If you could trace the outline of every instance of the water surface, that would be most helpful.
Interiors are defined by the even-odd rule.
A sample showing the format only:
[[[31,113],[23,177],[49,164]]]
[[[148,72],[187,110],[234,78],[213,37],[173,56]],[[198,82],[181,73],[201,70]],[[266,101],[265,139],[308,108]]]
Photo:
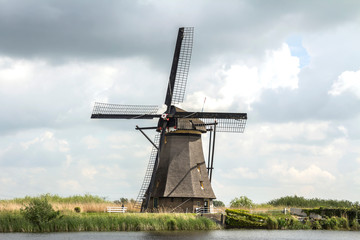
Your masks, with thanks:
[[[323,231],[319,230],[315,231],[307,230],[217,230],[215,231],[194,231],[188,232],[184,231],[172,232],[86,232],[64,233],[45,233],[39,234],[17,233],[0,233],[0,240],[80,240],[121,240],[125,239],[136,240],[150,240],[159,239],[161,240],[170,239],[181,240],[179,239],[192,240],[233,240],[237,239],[252,240],[276,239],[291,240],[336,240],[340,239],[345,240],[360,240],[360,231]]]

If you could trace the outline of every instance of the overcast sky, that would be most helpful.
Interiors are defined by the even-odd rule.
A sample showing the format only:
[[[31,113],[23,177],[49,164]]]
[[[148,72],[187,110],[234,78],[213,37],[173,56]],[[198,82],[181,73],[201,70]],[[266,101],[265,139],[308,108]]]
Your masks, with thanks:
[[[163,104],[178,27],[191,26],[195,28],[193,51],[185,99],[181,107],[194,111],[200,111],[206,96],[205,111],[248,112],[247,125],[244,134],[228,133],[217,133],[213,181],[213,188],[218,199],[228,204],[232,198],[245,195],[258,204],[287,195],[360,201],[360,2],[356,0],[314,0],[291,1],[279,0],[195,1],[109,0],[105,1],[29,0],[0,0],[0,199],[4,199],[49,193],[64,196],[89,193],[113,200],[123,197],[136,198],[141,185],[152,147],[145,138],[134,129],[136,125],[153,126],[157,122],[146,120],[90,120],[94,101],[124,104]],[[209,136],[202,135],[206,154]]]

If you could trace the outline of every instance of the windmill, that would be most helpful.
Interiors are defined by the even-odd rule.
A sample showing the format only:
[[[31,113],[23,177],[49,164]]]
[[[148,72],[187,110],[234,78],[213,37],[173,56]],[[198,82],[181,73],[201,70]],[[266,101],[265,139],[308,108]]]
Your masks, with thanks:
[[[136,127],[152,144],[153,148],[142,186],[136,202],[141,206],[141,211],[151,211],[160,207],[168,208],[173,211],[192,212],[199,207],[207,208],[212,204],[212,200],[216,198],[211,185],[216,132],[244,132],[247,117],[247,113],[201,112],[188,112],[175,106],[179,103],[183,103],[192,50],[194,29],[190,27],[179,28],[165,100],[166,109],[164,113],[158,114],[158,105],[124,105],[104,103],[95,103],[91,118],[106,119],[158,119],[158,126],[148,127]],[[209,144],[208,163],[206,168],[201,139],[201,134],[210,132]],[[154,130],[158,133],[153,142],[142,130]]]

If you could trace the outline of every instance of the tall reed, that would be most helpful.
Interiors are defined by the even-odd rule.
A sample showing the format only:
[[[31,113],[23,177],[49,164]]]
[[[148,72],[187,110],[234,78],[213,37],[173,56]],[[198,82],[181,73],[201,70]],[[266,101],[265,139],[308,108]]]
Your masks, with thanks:
[[[82,213],[78,214],[74,213],[68,213],[59,218],[42,225],[41,228],[28,222],[18,213],[1,212],[0,215],[0,232],[57,232],[80,231],[152,231],[175,230],[208,230],[221,228],[217,224],[208,218],[198,217],[193,214],[177,214],[155,213],[127,213],[123,214],[115,213],[111,214],[107,213]]]

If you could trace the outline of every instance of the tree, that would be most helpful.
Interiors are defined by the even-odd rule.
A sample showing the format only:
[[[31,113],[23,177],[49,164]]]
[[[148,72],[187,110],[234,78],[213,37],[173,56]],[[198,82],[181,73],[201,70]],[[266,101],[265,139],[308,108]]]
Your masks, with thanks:
[[[252,200],[245,196],[240,196],[238,199],[237,197],[232,200],[231,199],[230,206],[232,208],[250,208],[254,206],[254,202],[253,204]]]
[[[54,219],[60,215],[60,212],[53,209],[51,204],[47,201],[47,198],[32,198],[27,206],[26,204],[25,206],[26,207],[21,209],[21,213],[23,214],[24,218],[31,222],[33,224],[38,226],[40,230],[42,229],[42,225]]]
[[[213,203],[214,207],[225,207],[225,204],[221,201],[217,200],[213,200]]]

